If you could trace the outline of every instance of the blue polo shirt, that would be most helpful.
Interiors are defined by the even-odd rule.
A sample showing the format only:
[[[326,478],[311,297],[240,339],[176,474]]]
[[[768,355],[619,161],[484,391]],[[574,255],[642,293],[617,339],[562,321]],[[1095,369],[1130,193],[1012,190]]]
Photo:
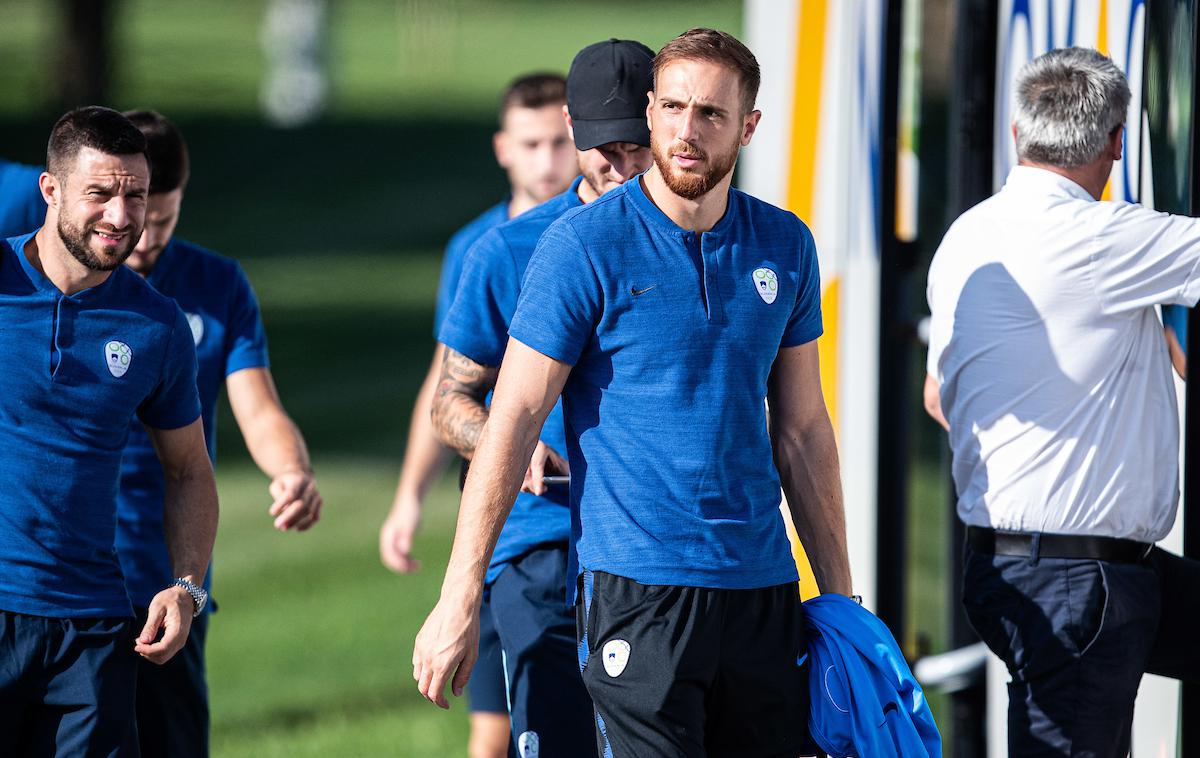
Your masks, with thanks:
[[[489,230],[507,221],[510,198],[506,198],[499,203],[489,208],[455,233],[447,244],[442,263],[435,308],[434,339],[438,339],[443,324],[453,302],[462,274],[466,255],[471,246]]]
[[[267,346],[257,299],[239,263],[176,237],[167,244],[146,281],[160,293],[174,299],[186,316],[198,361],[197,386],[206,441],[210,458],[216,460],[216,404],[226,376],[240,370],[268,366]],[[116,544],[130,597],[135,607],[146,608],[155,594],[169,585],[174,576],[165,541],[163,513],[165,486],[162,468],[146,430],[137,420],[133,420],[121,464]],[[205,580],[205,587],[211,586],[211,569]]]
[[[471,248],[467,255],[458,291],[439,336],[439,341],[476,362],[488,366],[501,365],[508,338],[508,327],[516,306],[525,270],[542,233],[565,212],[582,204],[577,192],[581,179],[577,177],[565,192],[487,232]],[[571,532],[568,487],[553,484],[544,497],[524,492],[519,493],[497,543],[485,581],[490,584],[511,561],[539,546],[569,542]],[[541,440],[561,455],[566,455],[561,399],[551,411],[542,429]]]
[[[39,179],[42,168],[13,163],[0,158],[0,239],[31,232],[41,227],[45,219],[46,206],[39,189]]]
[[[131,270],[120,266],[101,284],[68,297],[29,263],[23,251],[32,234],[0,241],[0,344],[4,344],[4,366],[0,377],[0,511],[0,610],[49,617],[112,617],[133,615],[114,544],[116,498],[121,457],[134,414],[150,427],[170,430],[188,425],[199,417],[195,351],[186,317],[174,302],[156,292]]]
[[[765,419],[766,383],[778,350],[814,341],[822,332],[819,277],[814,239],[795,215],[731,189],[726,213],[712,230],[702,235],[680,229],[646,197],[639,178],[560,218],[544,234],[528,267],[509,334],[537,351],[573,366],[563,393],[577,549],[581,566],[652,584],[738,589],[766,587],[798,579],[780,510],[780,487]]]

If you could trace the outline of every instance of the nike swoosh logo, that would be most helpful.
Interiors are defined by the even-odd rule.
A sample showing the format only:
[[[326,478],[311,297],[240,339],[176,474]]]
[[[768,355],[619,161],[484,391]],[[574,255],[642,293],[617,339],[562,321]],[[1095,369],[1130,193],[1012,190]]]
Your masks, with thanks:
[[[634,296],[638,296],[644,294],[649,291],[654,289],[657,285],[652,285],[652,286],[639,290],[635,287],[631,287],[631,294]]]
[[[808,654],[806,652],[804,655],[797,657],[796,664],[798,667],[803,665],[808,658]]]

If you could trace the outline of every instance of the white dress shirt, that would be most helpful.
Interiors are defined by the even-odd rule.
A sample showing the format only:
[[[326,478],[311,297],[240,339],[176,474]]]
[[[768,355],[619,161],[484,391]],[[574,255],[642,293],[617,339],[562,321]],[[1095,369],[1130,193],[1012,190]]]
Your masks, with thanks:
[[[966,524],[1012,530],[1111,536],[1150,542],[1164,538],[1174,522],[1178,498],[1178,417],[1171,368],[1155,304],[1195,305],[1200,296],[1200,220],[1155,212],[1134,204],[1095,201],[1081,186],[1051,171],[1018,165],[1000,192],[963,214],[947,232],[930,266],[927,295],[932,318],[927,370],[940,383],[942,410],[949,424],[959,514]]]

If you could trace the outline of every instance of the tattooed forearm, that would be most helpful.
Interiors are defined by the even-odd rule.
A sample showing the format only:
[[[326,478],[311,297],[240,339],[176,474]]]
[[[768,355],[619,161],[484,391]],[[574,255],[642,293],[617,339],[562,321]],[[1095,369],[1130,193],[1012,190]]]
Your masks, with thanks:
[[[473,457],[480,433],[488,417],[488,412],[484,402],[487,394],[495,385],[499,368],[485,366],[448,347],[444,351],[441,373],[432,408],[432,419],[435,430],[440,439],[468,460]]]

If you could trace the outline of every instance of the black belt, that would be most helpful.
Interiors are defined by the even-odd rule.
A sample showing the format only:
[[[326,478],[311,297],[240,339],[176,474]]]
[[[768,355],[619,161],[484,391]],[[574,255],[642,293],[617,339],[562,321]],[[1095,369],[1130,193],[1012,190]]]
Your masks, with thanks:
[[[978,552],[1006,556],[1100,560],[1113,562],[1136,563],[1143,561],[1154,547],[1153,543],[1145,543],[1113,537],[1005,531],[973,526],[967,526],[967,540],[972,549]]]

